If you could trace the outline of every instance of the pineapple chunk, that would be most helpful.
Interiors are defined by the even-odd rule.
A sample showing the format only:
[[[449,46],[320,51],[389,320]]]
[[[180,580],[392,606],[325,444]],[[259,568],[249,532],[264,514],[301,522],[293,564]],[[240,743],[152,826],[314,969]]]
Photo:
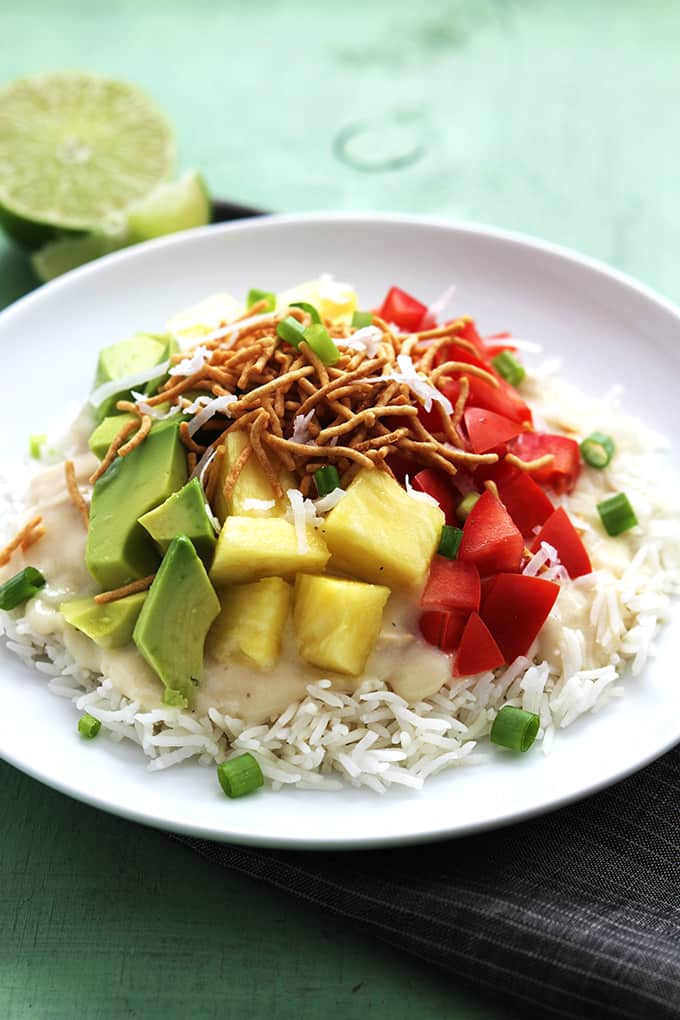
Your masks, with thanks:
[[[187,341],[198,341],[201,337],[210,333],[225,323],[229,323],[237,319],[245,310],[244,305],[227,293],[219,293],[211,296],[195,305],[176,314],[166,323],[166,331]]]
[[[207,649],[219,662],[225,665],[235,656],[263,670],[271,670],[279,658],[282,636],[290,605],[292,587],[279,577],[269,577],[250,584],[232,586],[221,591],[220,598],[222,609],[209,634]]]
[[[335,324],[350,323],[353,312],[357,309],[357,295],[350,285],[336,281],[331,278],[324,277],[318,280],[310,281],[298,285],[278,295],[276,308],[278,312],[285,310],[291,303],[303,301],[313,305],[318,309],[322,317],[329,319]]]
[[[306,528],[307,550],[299,553],[295,526],[278,517],[264,518],[228,516],[220,533],[210,574],[211,580],[217,585],[248,582],[271,576],[291,577],[300,571],[323,570],[330,556],[322,537],[311,527]]]
[[[259,509],[246,506],[246,500],[253,499],[270,503],[275,498],[272,488],[256,458],[252,455],[241,472],[229,499],[225,499],[223,492],[224,483],[235,462],[247,444],[247,435],[242,431],[228,432],[224,440],[224,455],[222,459],[215,503],[215,512],[220,521],[224,522],[228,515],[243,516],[282,516],[288,506],[285,499],[277,501],[273,507],[266,509]],[[296,486],[292,477],[286,470],[281,470],[279,477],[283,491]]]
[[[386,584],[391,587],[413,587],[423,583],[431,560],[437,548],[445,518],[439,507],[412,499],[389,474],[375,469],[361,469],[349,487],[345,496],[328,515],[322,532],[338,569],[370,582]]]
[[[299,654],[302,659],[320,668],[354,676],[361,674],[380,632],[383,608],[390,594],[388,587],[332,577],[301,574],[297,577],[295,590],[294,621]]]

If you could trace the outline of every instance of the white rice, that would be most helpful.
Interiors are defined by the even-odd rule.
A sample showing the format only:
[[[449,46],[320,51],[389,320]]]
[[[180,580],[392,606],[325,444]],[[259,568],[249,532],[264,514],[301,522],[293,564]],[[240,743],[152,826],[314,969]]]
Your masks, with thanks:
[[[59,639],[32,632],[20,609],[0,614],[0,629],[9,650],[47,677],[49,689],[98,719],[109,739],[137,743],[148,759],[148,769],[156,772],[192,758],[206,766],[247,751],[255,756],[272,788],[338,789],[347,783],[382,793],[392,785],[420,789],[428,777],[449,768],[483,761],[484,756],[475,750],[503,704],[517,705],[540,716],[542,749],[548,753],[558,731],[622,694],[625,673],[640,674],[653,651],[657,630],[669,619],[672,595],[680,590],[680,497],[665,462],[665,441],[619,411],[617,393],[595,401],[546,373],[525,383],[528,395],[535,397],[536,417],[558,432],[570,427],[579,438],[598,428],[614,436],[618,452],[605,472],[585,468],[575,493],[558,499],[585,530],[584,541],[593,559],[602,558],[603,540],[596,505],[607,493],[625,490],[635,509],[640,524],[626,539],[631,556],[625,564],[601,562],[590,576],[564,581],[548,547],[541,551],[541,560],[561,582],[562,589],[545,629],[556,638],[550,656],[533,662],[538,646],[505,668],[459,681],[412,706],[380,681],[368,679],[351,695],[332,690],[329,679],[308,685],[306,698],[288,706],[276,720],[253,726],[211,708],[204,717],[170,707],[146,711],[119,693],[108,678],[81,669]],[[11,533],[18,508],[11,502],[23,467],[11,465],[0,488],[0,511]],[[589,602],[589,628],[570,627],[564,614],[570,601],[585,595]]]

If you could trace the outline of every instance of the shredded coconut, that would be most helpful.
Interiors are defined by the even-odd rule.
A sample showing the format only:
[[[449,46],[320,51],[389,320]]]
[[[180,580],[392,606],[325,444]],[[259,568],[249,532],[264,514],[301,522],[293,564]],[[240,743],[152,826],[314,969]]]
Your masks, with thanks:
[[[292,441],[303,445],[307,445],[313,441],[309,431],[309,425],[315,413],[315,409],[313,409],[305,415],[297,415],[294,420],[294,428],[292,437]]]
[[[369,358],[373,358],[376,354],[383,335],[381,330],[375,326],[370,325],[356,330],[350,337],[336,339],[336,342],[339,347],[343,347],[365,352]]]
[[[200,345],[191,352],[191,354],[169,369],[169,375],[176,376],[190,376],[202,369],[211,356],[211,351],[204,346]]]
[[[165,374],[169,366],[168,360],[147,369],[122,378],[113,380],[103,384],[93,390],[89,397],[89,402],[92,407],[97,408],[109,398],[119,393],[123,393]]]
[[[193,414],[194,416],[189,423],[189,434],[192,436],[212,417],[217,413],[228,413],[228,406],[239,399],[233,394],[226,394],[215,398],[208,398],[204,396],[199,396],[194,402],[184,409],[186,413]]]

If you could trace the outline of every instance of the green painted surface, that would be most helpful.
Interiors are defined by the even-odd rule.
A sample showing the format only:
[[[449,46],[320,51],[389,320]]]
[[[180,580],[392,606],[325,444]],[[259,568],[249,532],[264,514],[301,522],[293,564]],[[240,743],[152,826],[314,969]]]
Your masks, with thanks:
[[[201,168],[217,195],[274,209],[390,209],[456,216],[519,229],[579,248],[616,265],[678,300],[680,141],[678,133],[680,6],[671,0],[593,4],[588,0],[432,0],[424,5],[398,0],[240,3],[205,0],[199,7],[172,0],[159,3],[22,0],[0,16],[6,45],[0,56],[0,84],[19,74],[64,67],[81,67],[132,79],[152,93],[178,129],[180,165]],[[338,1017],[498,1018],[519,1016],[288,897],[211,867],[165,837],[73,803],[2,765],[0,769],[0,919],[0,1016],[10,1018],[223,1017],[313,1020],[329,1012]],[[0,240],[0,305],[7,304],[34,286],[25,258]]]

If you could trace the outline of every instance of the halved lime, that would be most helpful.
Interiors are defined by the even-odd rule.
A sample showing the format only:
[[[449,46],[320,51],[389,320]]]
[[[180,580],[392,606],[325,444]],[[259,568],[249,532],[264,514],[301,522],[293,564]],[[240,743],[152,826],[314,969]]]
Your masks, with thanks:
[[[121,210],[146,195],[172,172],[174,153],[173,135],[169,124],[145,94],[129,84],[81,72],[60,72],[19,79],[0,89],[0,221],[17,240],[32,247],[55,236],[60,231],[83,231],[97,228],[109,213]]]
[[[131,205],[127,212],[127,221],[130,243],[135,243],[178,231],[204,225],[210,222],[211,206],[207,187],[201,175],[194,171],[189,171],[177,181],[159,184],[149,195]]]
[[[78,266],[129,245],[178,231],[210,223],[211,205],[206,185],[201,175],[194,171],[188,171],[179,181],[168,183],[162,183],[152,190],[147,197],[133,204],[128,211],[109,215],[100,228],[92,233],[65,236],[49,242],[32,255],[31,262],[34,270],[41,282],[46,282]]]

